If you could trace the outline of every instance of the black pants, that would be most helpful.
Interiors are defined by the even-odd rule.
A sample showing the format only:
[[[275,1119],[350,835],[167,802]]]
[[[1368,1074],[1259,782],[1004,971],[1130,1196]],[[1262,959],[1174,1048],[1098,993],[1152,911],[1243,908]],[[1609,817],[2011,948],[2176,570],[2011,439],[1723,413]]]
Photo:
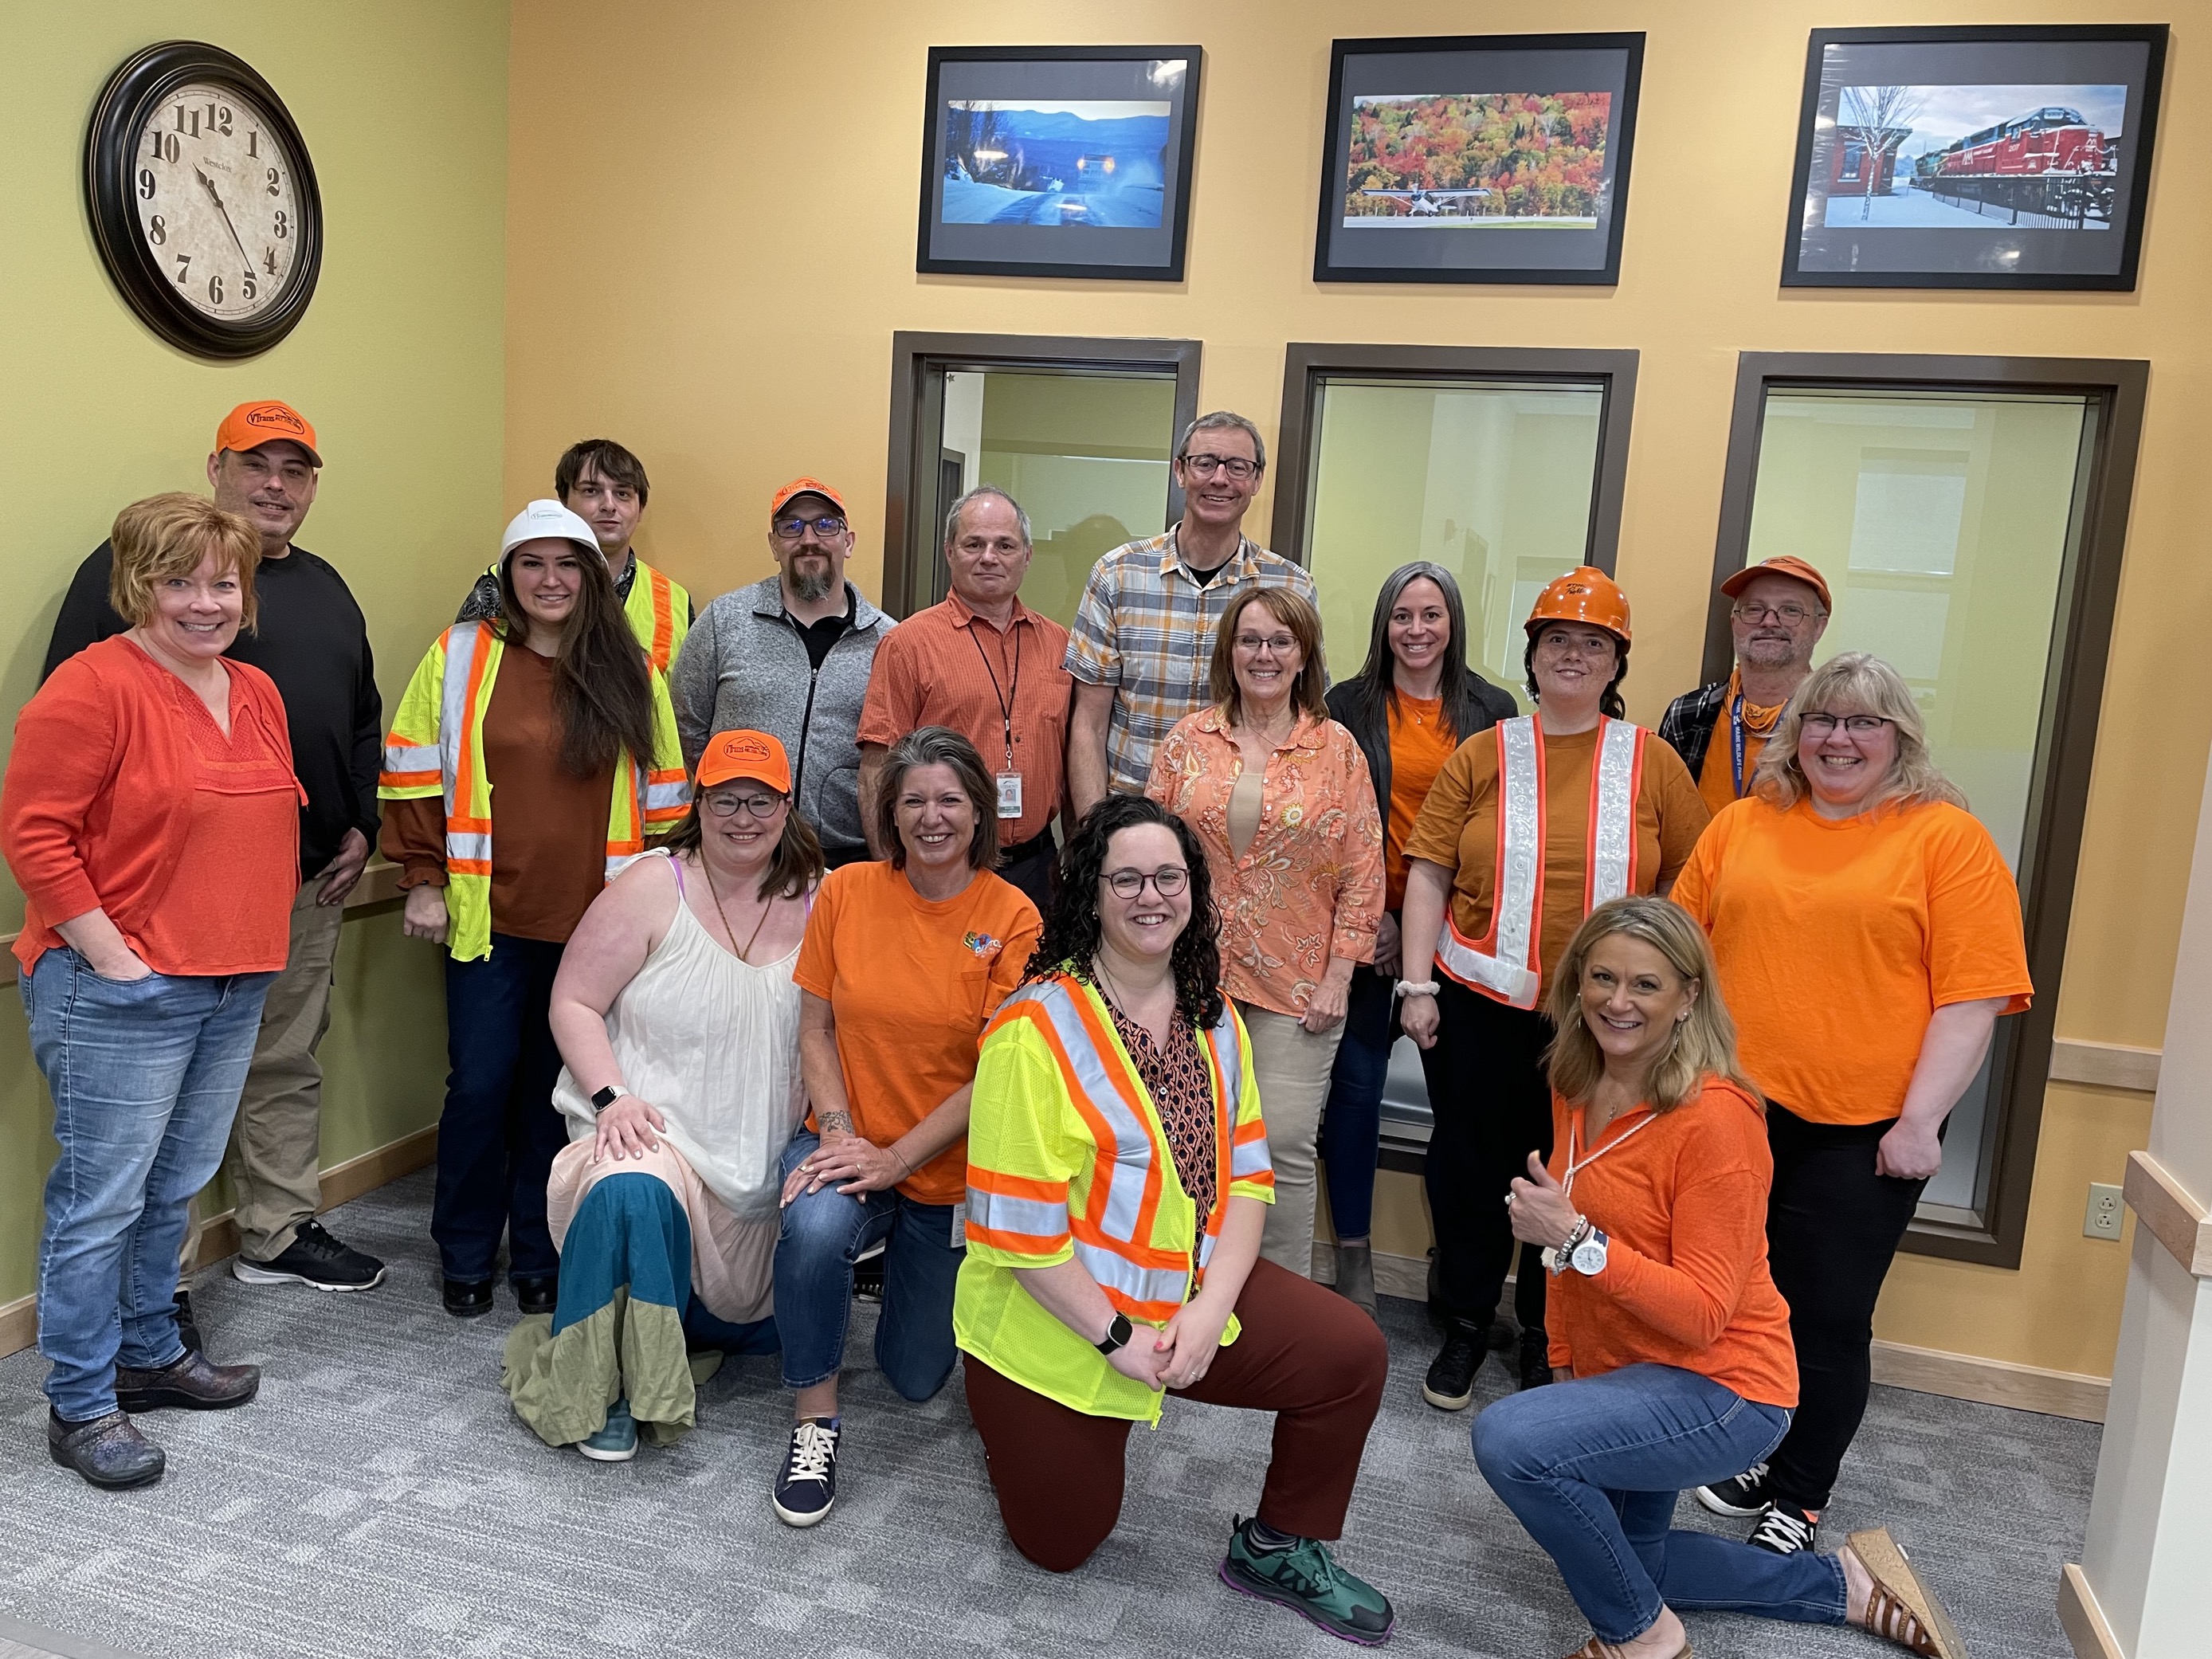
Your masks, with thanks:
[[[1048,827],[1028,842],[1002,849],[1000,864],[995,872],[1030,897],[1042,915],[1049,912],[1053,876],[1059,849]]]
[[[1842,1461],[1863,1417],[1869,1394],[1872,1316],[1887,1273],[1926,1183],[1876,1174],[1876,1146],[1896,1120],[1847,1127],[1809,1121],[1769,1101],[1766,1113],[1774,1169],[1767,1225],[1770,1266],[1775,1283],[1790,1306],[1801,1397],[1790,1432],[1770,1457],[1769,1483],[1778,1498],[1814,1511],[1826,1508]]]
[[[1434,1118],[1424,1175],[1437,1244],[1438,1301],[1449,1317],[1487,1328],[1516,1250],[1504,1200],[1514,1176],[1525,1176],[1531,1151],[1548,1158],[1553,1144],[1550,1090],[1543,1059],[1553,1030],[1547,1016],[1496,1002],[1439,975],[1438,1037],[1421,1056]],[[1546,1273],[1536,1246],[1522,1246],[1515,1298],[1515,1315],[1526,1330],[1543,1329]]]

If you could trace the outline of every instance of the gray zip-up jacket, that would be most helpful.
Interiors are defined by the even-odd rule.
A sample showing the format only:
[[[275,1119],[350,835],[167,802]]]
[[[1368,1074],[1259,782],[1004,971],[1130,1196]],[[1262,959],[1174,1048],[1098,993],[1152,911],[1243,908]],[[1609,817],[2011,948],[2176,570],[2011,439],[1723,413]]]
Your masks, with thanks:
[[[860,752],[856,732],[876,649],[894,623],[847,583],[854,610],[850,626],[829,651],[819,671],[813,671],[797,623],[787,615],[778,576],[719,596],[699,613],[671,671],[669,683],[686,765],[694,767],[709,737],[718,731],[753,728],[775,736],[784,746],[792,767],[795,802],[832,857],[866,851],[859,799]]]

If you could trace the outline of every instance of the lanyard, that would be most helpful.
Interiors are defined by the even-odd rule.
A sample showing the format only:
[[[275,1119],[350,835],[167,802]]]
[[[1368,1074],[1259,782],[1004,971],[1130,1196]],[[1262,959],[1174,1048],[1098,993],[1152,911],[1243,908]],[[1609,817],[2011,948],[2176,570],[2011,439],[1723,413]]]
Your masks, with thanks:
[[[1013,618],[1010,618],[1008,631],[1013,632],[1013,659],[1011,687],[1001,690],[994,667],[974,630],[979,618],[970,621],[969,635],[989,676],[1002,717],[1006,769],[1010,773],[1013,769],[1012,708],[1018,693],[1018,680],[1021,655],[1021,637]]]
[[[1561,1182],[1563,1192],[1571,1198],[1575,1180],[1578,1172],[1619,1147],[1656,1120],[1656,1113],[1648,1115],[1617,1139],[1578,1161],[1576,1157],[1583,1115],[1579,1111],[1571,1121],[1567,1162]]]
[[[1732,702],[1730,715],[1734,787],[1735,799],[1741,799],[1745,792],[1745,776],[1746,738],[1742,714],[1744,697],[1740,691]]]

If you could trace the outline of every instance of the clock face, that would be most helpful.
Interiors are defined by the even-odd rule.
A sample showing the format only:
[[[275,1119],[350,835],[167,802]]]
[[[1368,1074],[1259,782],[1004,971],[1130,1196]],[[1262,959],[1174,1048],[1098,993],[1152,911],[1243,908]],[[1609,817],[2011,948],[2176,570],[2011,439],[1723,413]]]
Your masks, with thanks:
[[[299,269],[303,230],[296,157],[264,109],[235,89],[209,82],[191,82],[175,88],[141,115],[133,148],[131,198],[145,247],[175,296],[204,317],[228,323],[249,323],[280,304]]]

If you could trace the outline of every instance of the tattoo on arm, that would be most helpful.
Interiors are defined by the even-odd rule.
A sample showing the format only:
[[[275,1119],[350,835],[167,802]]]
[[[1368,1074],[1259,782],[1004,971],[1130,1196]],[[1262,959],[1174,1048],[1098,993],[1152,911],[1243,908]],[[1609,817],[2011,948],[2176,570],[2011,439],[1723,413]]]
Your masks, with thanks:
[[[835,1110],[820,1114],[818,1118],[823,1135],[837,1134],[851,1135],[855,1133],[850,1111]]]

